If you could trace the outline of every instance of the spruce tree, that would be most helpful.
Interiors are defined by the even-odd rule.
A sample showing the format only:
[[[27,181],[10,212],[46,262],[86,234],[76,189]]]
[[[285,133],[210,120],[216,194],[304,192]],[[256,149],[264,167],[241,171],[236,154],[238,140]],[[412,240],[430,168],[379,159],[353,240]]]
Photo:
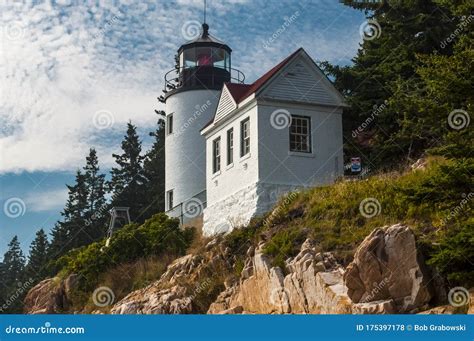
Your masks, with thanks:
[[[105,185],[105,175],[100,173],[99,163],[96,150],[91,147],[89,154],[86,158],[86,164],[83,169],[84,171],[84,179],[87,192],[87,207],[85,212],[86,226],[86,231],[88,235],[93,241],[104,237],[106,230],[104,227],[107,219],[107,210],[108,206],[106,201],[105,194],[106,190]]]
[[[145,197],[147,201],[144,210],[143,218],[147,218],[159,212],[163,212],[165,209],[165,126],[164,121],[161,117],[158,121],[158,126],[155,132],[151,132],[150,134],[155,140],[152,147],[147,154],[144,163],[144,171],[148,182],[148,186],[146,186],[146,193]],[[164,112],[158,112],[159,115],[164,115]]]
[[[48,249],[49,243],[46,234],[42,228],[36,233],[36,237],[31,244],[29,253],[28,262],[25,271],[26,278],[33,281],[33,282],[37,282],[42,279],[46,277],[48,273],[46,267],[48,263]]]
[[[147,182],[144,172],[143,165],[145,156],[141,155],[142,147],[135,127],[130,121],[127,125],[127,132],[121,145],[122,149],[122,154],[113,154],[118,167],[112,168],[112,177],[109,186],[113,193],[112,200],[112,206],[130,207],[130,215],[132,220],[139,222],[143,222],[143,210],[146,206],[144,195]]]
[[[24,273],[23,273],[25,266],[25,258],[21,249],[19,241],[17,236],[14,236],[8,245],[8,249],[4,255],[3,264],[4,264],[5,278],[4,283],[10,290],[16,286],[17,284],[22,282]]]
[[[417,157],[412,148],[417,147],[417,152],[423,150],[424,145],[413,146],[413,139],[409,136],[394,138],[403,128],[404,113],[390,105],[393,100],[411,95],[412,90],[416,90],[420,79],[415,69],[421,64],[418,55],[434,53],[439,48],[440,42],[454,30],[456,22],[446,15],[450,11],[429,0],[395,1],[382,2],[383,4],[346,0],[345,5],[366,11],[368,18],[367,26],[374,30],[375,36],[366,35],[357,54],[353,60],[353,65],[343,67],[333,66],[322,62],[323,69],[335,79],[335,84],[346,97],[350,108],[345,110],[344,119],[345,155],[349,157],[354,156],[361,156],[374,167],[397,163],[402,159]],[[405,89],[398,86],[400,80],[412,82]],[[363,131],[354,133],[364,122],[369,122]],[[448,48],[438,53],[450,54],[452,49]]]

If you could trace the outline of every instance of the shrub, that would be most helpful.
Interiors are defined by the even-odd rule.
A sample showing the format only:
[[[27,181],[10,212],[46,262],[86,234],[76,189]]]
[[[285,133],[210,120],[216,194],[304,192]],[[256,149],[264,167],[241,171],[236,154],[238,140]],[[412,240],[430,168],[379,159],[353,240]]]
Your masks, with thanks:
[[[119,265],[123,263],[132,262],[140,258],[153,256],[170,255],[178,256],[184,254],[191,242],[195,231],[191,229],[180,230],[178,220],[168,218],[165,214],[160,213],[147,220],[143,225],[132,224],[125,226],[116,232],[112,237],[107,247],[104,240],[91,244],[81,249],[72,251],[58,260],[58,264],[63,264],[63,272],[68,273],[75,273],[81,276],[84,289],[93,289],[98,282],[99,276],[111,268]]]

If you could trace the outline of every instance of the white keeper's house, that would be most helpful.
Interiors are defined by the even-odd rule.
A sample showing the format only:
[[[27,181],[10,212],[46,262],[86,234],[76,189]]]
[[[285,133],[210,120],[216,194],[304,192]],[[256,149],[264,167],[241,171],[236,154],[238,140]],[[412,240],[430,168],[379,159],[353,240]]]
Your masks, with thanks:
[[[184,223],[203,214],[203,231],[206,236],[227,231],[245,224],[253,217],[261,215],[268,211],[283,194],[306,187],[328,184],[343,174],[343,157],[342,112],[346,105],[342,96],[305,51],[301,47],[251,84],[245,84],[243,74],[231,67],[231,49],[226,44],[210,35],[208,24],[203,24],[202,34],[196,39],[186,43],[179,48],[176,68],[165,76],[165,94],[160,99],[165,103],[166,121],[166,203],[169,216],[180,217]]]

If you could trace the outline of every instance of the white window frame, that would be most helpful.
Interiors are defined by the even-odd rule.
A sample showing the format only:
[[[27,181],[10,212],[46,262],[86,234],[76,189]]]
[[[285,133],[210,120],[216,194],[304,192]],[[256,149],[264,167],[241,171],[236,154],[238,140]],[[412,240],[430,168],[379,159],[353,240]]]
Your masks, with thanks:
[[[299,153],[312,154],[311,117],[307,116],[295,115],[291,115],[291,124],[289,130],[289,151],[292,153]],[[305,147],[300,141],[298,148],[298,142],[294,145],[292,137],[298,138],[301,142],[305,137],[306,141]],[[306,121],[306,125],[302,123]]]
[[[228,166],[232,164],[233,164],[234,144],[234,130],[235,129],[231,128],[227,130],[227,164]]]
[[[245,156],[250,153],[250,119],[248,116],[247,118],[241,121],[240,124],[240,156],[241,158]]]
[[[221,166],[221,137],[218,137],[212,141],[212,173],[215,174],[219,172],[220,172]]]

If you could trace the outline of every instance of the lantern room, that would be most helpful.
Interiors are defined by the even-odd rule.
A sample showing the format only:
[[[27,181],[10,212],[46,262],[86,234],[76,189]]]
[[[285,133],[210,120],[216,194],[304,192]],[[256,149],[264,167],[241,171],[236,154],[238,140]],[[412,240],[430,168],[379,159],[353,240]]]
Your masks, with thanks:
[[[244,77],[243,73],[231,67],[231,48],[223,42],[209,34],[209,26],[204,22],[200,36],[193,40],[187,42],[179,48],[176,62],[177,62],[175,69],[167,73],[165,77],[165,97],[178,91],[198,89],[210,89],[221,90],[225,82],[229,82],[244,83]]]

